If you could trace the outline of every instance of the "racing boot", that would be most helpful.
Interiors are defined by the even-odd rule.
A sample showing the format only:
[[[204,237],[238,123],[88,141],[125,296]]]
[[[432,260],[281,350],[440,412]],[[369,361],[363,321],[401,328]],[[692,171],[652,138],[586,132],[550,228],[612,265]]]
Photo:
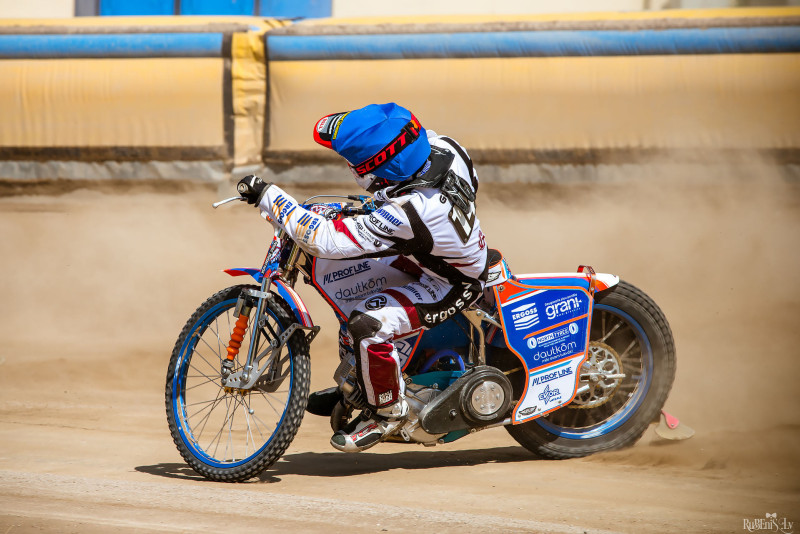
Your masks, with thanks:
[[[400,429],[408,415],[409,407],[402,395],[399,400],[393,404],[386,407],[375,410],[371,417],[360,416],[343,429],[336,432],[330,440],[331,445],[338,450],[345,452],[358,452],[368,449]]]
[[[339,387],[334,386],[320,391],[314,392],[309,395],[306,411],[315,415],[327,417],[331,416],[337,403],[343,400],[343,395]]]

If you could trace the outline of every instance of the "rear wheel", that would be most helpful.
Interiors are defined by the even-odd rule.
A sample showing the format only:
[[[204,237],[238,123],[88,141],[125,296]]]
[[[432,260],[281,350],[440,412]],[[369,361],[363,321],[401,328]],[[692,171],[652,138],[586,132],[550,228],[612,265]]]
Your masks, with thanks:
[[[233,286],[215,294],[199,307],[184,327],[174,347],[166,379],[166,407],[168,423],[175,443],[182,456],[195,471],[210,480],[235,482],[245,480],[257,475],[277,460],[286,450],[299,428],[307,402],[310,379],[309,346],[301,333],[294,334],[279,353],[275,355],[262,377],[248,390],[222,387],[221,366],[237,319],[233,315],[237,300],[244,289],[252,286]],[[296,321],[285,302],[270,295],[266,302],[256,355],[266,349],[271,341]],[[232,371],[241,371],[245,362],[253,328],[254,309]]]
[[[511,436],[523,446],[542,457],[554,459],[581,457],[597,452],[630,446],[638,440],[662,408],[673,383],[676,365],[674,341],[670,328],[661,310],[646,294],[631,284],[621,281],[618,285],[597,294],[593,310],[588,359],[581,372],[581,381],[578,387],[587,386],[569,405],[530,422],[506,427]]]

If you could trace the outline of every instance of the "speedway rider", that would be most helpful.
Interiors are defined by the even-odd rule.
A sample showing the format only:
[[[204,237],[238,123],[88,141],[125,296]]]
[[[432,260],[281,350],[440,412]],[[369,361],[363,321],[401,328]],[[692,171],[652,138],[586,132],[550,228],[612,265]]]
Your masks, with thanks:
[[[470,305],[481,295],[486,278],[487,251],[474,203],[479,180],[464,149],[453,140],[423,128],[411,112],[393,102],[325,116],[315,124],[314,141],[337,152],[347,160],[359,186],[373,194],[379,209],[371,214],[335,220],[305,209],[282,190],[251,175],[242,179],[236,188],[249,204],[256,204],[265,218],[284,229],[306,252],[321,258],[379,258],[414,276],[414,281],[404,286],[388,288],[359,302],[348,318],[347,328],[352,336],[359,384],[369,408],[344,429],[334,433],[330,443],[341,451],[356,452],[374,445],[400,428],[408,413],[398,355],[392,339],[422,328],[432,328]]]

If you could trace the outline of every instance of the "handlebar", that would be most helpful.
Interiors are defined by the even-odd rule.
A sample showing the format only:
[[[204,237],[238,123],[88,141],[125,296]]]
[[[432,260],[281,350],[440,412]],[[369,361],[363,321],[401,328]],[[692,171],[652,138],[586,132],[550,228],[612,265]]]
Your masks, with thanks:
[[[346,205],[341,208],[341,213],[346,216],[370,214],[374,209],[374,206],[371,206],[372,202],[372,198],[361,195],[349,195],[345,196],[333,195],[318,195],[305,200],[304,204],[308,204],[309,200],[316,198],[324,197],[345,198],[349,200],[361,201],[364,205],[361,207],[350,206]],[[225,204],[236,201],[247,201],[243,196],[236,196],[213,203],[212,206],[215,209]],[[373,208],[372,210],[366,208],[363,206],[369,206]]]
[[[222,200],[212,204],[212,207],[215,209],[222,205],[238,200],[243,201],[247,200],[245,198],[240,196],[235,196],[237,197],[233,197],[226,199]]]

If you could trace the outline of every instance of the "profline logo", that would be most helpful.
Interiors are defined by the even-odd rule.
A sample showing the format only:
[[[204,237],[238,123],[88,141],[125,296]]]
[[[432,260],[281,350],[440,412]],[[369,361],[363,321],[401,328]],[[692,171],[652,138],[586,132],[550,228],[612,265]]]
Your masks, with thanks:
[[[513,325],[516,330],[523,330],[528,329],[539,323],[539,318],[535,303],[532,303],[521,306],[511,310],[511,314]]]
[[[573,375],[573,370],[569,365],[560,369],[555,370],[540,374],[531,378],[531,386],[537,385],[557,379],[566,376]]]

